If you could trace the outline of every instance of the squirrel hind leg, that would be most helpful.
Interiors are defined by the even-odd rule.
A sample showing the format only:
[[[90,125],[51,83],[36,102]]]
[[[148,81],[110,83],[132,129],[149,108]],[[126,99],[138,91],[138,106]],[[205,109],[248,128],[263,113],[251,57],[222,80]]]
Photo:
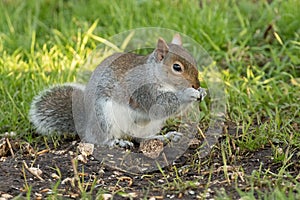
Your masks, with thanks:
[[[60,133],[68,133],[72,134],[76,133],[72,109],[72,100],[74,91],[79,91],[77,94],[83,94],[84,89],[84,85],[72,84],[66,84],[54,86],[41,92],[38,96],[35,97],[31,105],[29,113],[29,118],[32,123],[36,128],[38,133],[46,135],[55,132]]]

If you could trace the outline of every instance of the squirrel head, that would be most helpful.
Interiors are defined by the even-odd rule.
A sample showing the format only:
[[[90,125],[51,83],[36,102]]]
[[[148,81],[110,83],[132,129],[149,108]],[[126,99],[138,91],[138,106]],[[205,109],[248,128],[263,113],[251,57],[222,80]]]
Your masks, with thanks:
[[[158,40],[156,48],[154,51],[154,55],[157,62],[161,63],[163,68],[164,76],[166,79],[165,81],[173,85],[177,88],[192,87],[197,90],[200,86],[200,83],[198,77],[198,72],[196,62],[187,50],[182,47],[182,43],[181,38],[179,34],[175,34],[171,43],[167,44],[164,39],[160,38]]]

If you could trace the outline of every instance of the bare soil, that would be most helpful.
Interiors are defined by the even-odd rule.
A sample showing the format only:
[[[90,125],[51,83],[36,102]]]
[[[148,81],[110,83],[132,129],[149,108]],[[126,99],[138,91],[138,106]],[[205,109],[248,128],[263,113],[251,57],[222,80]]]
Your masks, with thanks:
[[[7,146],[2,145],[2,154],[0,158],[0,196],[16,197],[15,196],[25,197],[30,189],[31,199],[41,199],[52,195],[66,199],[77,199],[81,198],[83,194],[81,191],[85,190],[89,195],[94,196],[101,193],[107,198],[113,195],[115,199],[151,197],[158,199],[193,199],[197,198],[210,199],[225,191],[232,198],[237,200],[240,196],[235,188],[237,187],[243,191],[247,191],[251,190],[249,178],[253,172],[262,170],[264,172],[268,170],[274,173],[278,172],[282,165],[280,162],[275,162],[272,157],[273,153],[270,145],[264,146],[255,151],[239,151],[238,147],[233,147],[231,151],[235,151],[230,157],[226,156],[226,164],[224,164],[224,158],[221,153],[222,143],[226,138],[225,135],[207,157],[201,158],[197,157],[198,147],[192,147],[187,150],[186,153],[177,160],[176,168],[172,165],[168,167],[164,168],[164,174],[159,170],[146,174],[139,174],[127,173],[106,165],[97,160],[93,156],[89,156],[86,163],[76,160],[78,153],[77,146],[79,142],[79,138],[68,138],[60,140],[59,144],[39,142],[33,147],[26,142],[21,140],[4,138],[0,140]],[[293,157],[290,161],[292,163],[289,167],[291,174],[299,174],[300,167],[297,158]],[[253,183],[261,190],[269,190],[269,187],[263,183]],[[38,168],[43,172],[39,176],[29,171],[33,169]]]

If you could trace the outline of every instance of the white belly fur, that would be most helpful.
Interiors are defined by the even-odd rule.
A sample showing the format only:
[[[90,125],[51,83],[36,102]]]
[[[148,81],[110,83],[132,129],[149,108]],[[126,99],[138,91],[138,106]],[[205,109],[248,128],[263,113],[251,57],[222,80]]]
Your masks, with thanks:
[[[112,126],[109,133],[111,137],[117,138],[121,138],[126,135],[135,137],[139,138],[143,138],[152,136],[158,134],[163,125],[163,124],[166,119],[160,119],[141,122],[146,116],[144,116],[140,113],[133,110],[128,106],[119,104],[119,103],[112,101],[107,101],[103,107],[103,110],[109,121],[111,122]],[[138,124],[137,120],[140,121]]]

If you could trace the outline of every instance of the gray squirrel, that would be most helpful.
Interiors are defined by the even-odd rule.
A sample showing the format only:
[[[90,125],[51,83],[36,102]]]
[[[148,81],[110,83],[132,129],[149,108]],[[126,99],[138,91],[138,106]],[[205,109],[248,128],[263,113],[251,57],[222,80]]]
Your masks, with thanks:
[[[132,53],[115,53],[104,60],[95,70],[86,86],[74,83],[68,83],[61,85],[54,86],[43,91],[33,99],[29,113],[29,119],[36,128],[39,133],[46,135],[54,132],[59,133],[65,133],[78,134],[83,141],[100,145],[105,145],[112,146],[116,145],[123,146],[132,145],[132,143],[125,138],[131,137],[136,138],[155,138],[164,124],[165,120],[182,112],[194,102],[203,100],[206,95],[206,90],[200,87],[200,83],[198,77],[198,72],[195,60],[188,51],[183,48],[181,38],[179,34],[175,34],[171,43],[167,44],[164,39],[159,38],[156,47],[153,52],[148,55],[140,55]]]

